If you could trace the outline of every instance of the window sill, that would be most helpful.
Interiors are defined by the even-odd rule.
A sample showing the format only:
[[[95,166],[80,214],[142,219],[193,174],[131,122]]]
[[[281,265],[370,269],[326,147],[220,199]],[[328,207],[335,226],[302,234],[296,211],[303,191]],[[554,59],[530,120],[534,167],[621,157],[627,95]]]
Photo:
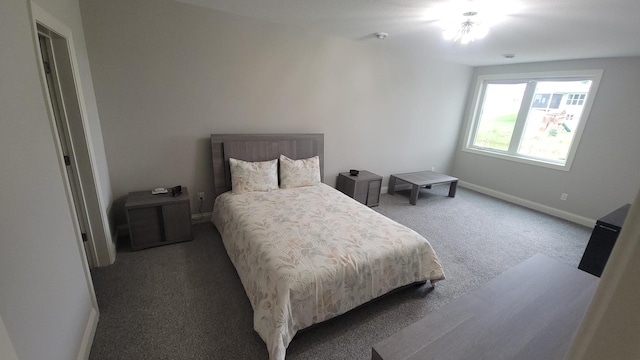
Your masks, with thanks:
[[[501,153],[492,151],[488,149],[471,148],[467,147],[463,147],[462,151],[469,153],[510,161],[546,168],[564,171],[569,171],[571,165],[569,161],[564,164],[547,161],[540,159],[540,160],[527,157],[510,154]]]

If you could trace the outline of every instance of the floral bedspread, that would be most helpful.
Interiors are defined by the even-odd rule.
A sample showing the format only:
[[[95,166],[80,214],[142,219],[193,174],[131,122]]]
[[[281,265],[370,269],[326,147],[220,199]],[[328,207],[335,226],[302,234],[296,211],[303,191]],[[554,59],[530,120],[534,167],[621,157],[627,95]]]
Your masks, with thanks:
[[[288,345],[298,330],[341,314],[401,286],[427,280],[434,282],[445,278],[437,256],[428,241],[416,232],[393,221],[324,184],[313,186],[238,194],[224,193],[216,198],[212,219],[222,236],[225,248],[238,273],[254,311],[254,328],[265,342],[272,360],[283,360]]]

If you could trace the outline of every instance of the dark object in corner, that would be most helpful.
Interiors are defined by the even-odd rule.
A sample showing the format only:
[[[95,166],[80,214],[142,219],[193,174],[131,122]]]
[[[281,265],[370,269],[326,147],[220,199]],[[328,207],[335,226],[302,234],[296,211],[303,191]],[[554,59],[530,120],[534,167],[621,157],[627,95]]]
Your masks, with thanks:
[[[600,277],[603,271],[623,225],[626,217],[631,205],[627,204],[597,220],[588,244],[578,267],[578,268],[591,274]]]
[[[171,187],[171,192],[173,197],[180,195],[181,195],[182,191],[182,189],[181,185],[179,185],[172,188]]]
[[[359,170],[352,169],[349,171],[351,176],[358,176],[359,172]]]

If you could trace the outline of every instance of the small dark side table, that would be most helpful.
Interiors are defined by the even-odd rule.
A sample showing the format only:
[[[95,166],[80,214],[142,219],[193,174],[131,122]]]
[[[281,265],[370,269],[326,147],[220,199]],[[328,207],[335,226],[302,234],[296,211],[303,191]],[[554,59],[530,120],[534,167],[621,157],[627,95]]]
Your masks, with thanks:
[[[578,267],[580,269],[596,276],[600,277],[602,273],[621,230],[631,205],[627,204],[597,220],[588,244]]]

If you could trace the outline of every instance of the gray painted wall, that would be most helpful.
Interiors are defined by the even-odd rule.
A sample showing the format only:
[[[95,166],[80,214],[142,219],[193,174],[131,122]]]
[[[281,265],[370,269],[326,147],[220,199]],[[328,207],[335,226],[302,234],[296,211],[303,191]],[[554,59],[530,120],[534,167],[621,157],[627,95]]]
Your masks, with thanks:
[[[451,165],[454,141],[459,131],[464,96],[471,74],[469,68],[433,62],[410,54],[393,54],[377,49],[375,42],[353,43],[176,4],[167,1],[106,4],[93,0],[83,3],[92,64],[100,78],[98,96],[107,149],[104,153],[76,0],[36,1],[73,29],[84,94],[89,116],[91,144],[96,155],[104,203],[131,190],[180,183],[206,192],[209,172],[207,135],[212,132],[254,132],[321,131],[327,134],[328,171],[334,173],[352,167],[367,168],[385,175],[433,166],[446,171]],[[0,182],[11,191],[2,191],[0,200],[0,355],[10,358],[33,359],[75,359],[91,306],[90,290],[83,273],[61,170],[56,158],[54,140],[39,79],[27,0],[0,1],[0,83],[21,85],[0,87],[3,130],[0,134]],[[638,165],[632,160],[638,153],[638,59],[609,59],[476,69],[477,74],[489,71],[541,71],[580,67],[605,69],[602,85],[581,145],[587,149],[571,172],[561,176],[509,164],[458,152],[454,172],[470,182],[525,197],[529,192],[512,184],[527,181],[535,190],[530,199],[559,206],[542,194],[558,192],[556,185],[571,186],[569,205],[574,197],[582,203],[567,210],[594,218],[623,202],[629,202],[638,187]],[[492,173],[506,174],[519,180],[501,183]],[[105,158],[117,166],[117,170],[109,171]],[[108,174],[115,179],[111,193]]]
[[[81,7],[114,195],[119,199],[114,206],[121,210],[125,195],[130,191],[177,185],[188,186],[192,195],[192,211],[197,213],[196,191],[205,191],[208,195],[201,212],[212,210],[212,192],[209,137],[210,133],[265,133],[320,132],[325,134],[325,182],[333,186],[338,173],[353,168],[371,170],[387,178],[390,173],[418,170],[433,167],[446,172],[451,167],[468,85],[472,71],[470,67],[434,61],[417,51],[413,54],[393,52],[382,48],[378,39],[355,41],[322,36],[300,29],[294,29],[167,0],[115,1],[84,0]],[[126,222],[121,215],[118,223]]]
[[[640,58],[618,58],[551,62],[475,68],[468,96],[470,101],[477,76],[488,74],[552,71],[584,69],[604,69],[602,80],[576,155],[570,171],[561,171],[493,158],[461,151],[463,142],[462,134],[457,149],[453,172],[458,177],[468,182],[595,220],[625,204],[632,202],[640,186],[640,168],[637,157],[640,152],[640,102],[637,97],[640,92]],[[559,200],[562,193],[568,193],[567,201]],[[468,113],[469,101],[465,115],[465,121]]]
[[[70,359],[77,358],[93,306],[92,289],[83,267],[82,256],[74,228],[72,210],[66,194],[63,169],[57,157],[53,128],[47,112],[44,94],[39,77],[35,43],[29,11],[29,2],[24,0],[0,1],[0,84],[0,102],[2,130],[0,136],[0,182],[5,190],[0,196],[0,316],[19,359]],[[47,1],[44,7],[57,17],[68,17],[72,30],[82,32],[77,1]],[[84,89],[87,95],[92,91],[89,84]],[[88,64],[85,50],[83,63]],[[111,200],[107,190],[105,200]],[[93,132],[93,136],[99,136],[99,132]],[[83,66],[86,75],[89,70]]]

